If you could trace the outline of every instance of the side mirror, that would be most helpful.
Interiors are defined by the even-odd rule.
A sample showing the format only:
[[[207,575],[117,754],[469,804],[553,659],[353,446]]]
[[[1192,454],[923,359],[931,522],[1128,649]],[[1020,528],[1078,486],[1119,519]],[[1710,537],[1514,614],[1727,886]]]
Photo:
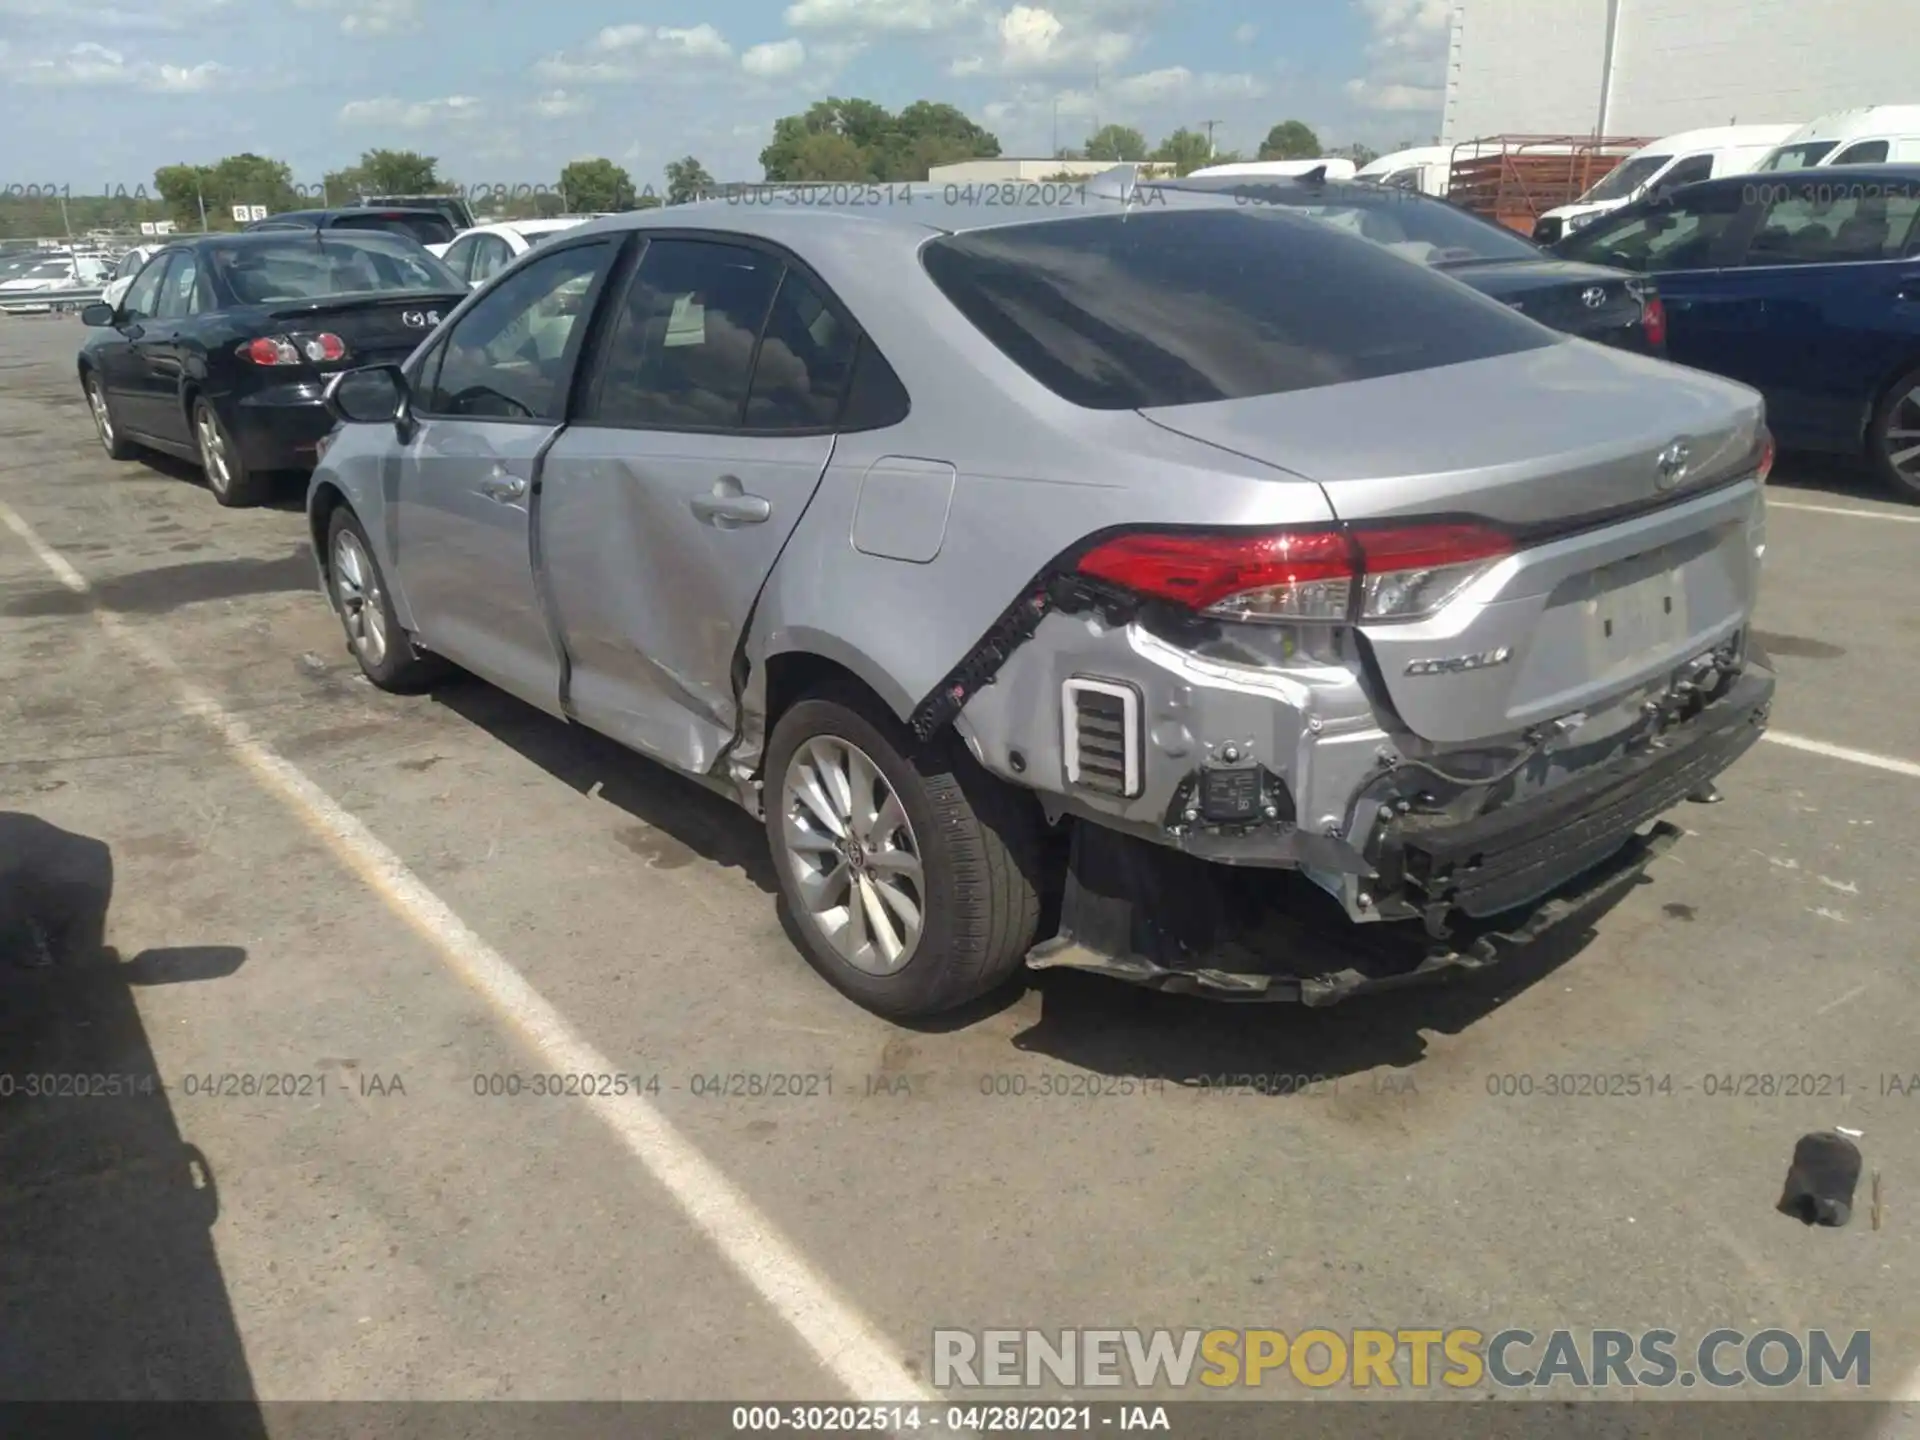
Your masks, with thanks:
[[[109,327],[114,324],[116,313],[114,306],[97,301],[88,304],[79,311],[79,318],[82,324],[89,327]]]
[[[398,428],[406,427],[410,420],[411,394],[406,377],[398,365],[384,364],[342,372],[329,382],[323,394],[323,401],[328,414],[339,423],[392,423]]]

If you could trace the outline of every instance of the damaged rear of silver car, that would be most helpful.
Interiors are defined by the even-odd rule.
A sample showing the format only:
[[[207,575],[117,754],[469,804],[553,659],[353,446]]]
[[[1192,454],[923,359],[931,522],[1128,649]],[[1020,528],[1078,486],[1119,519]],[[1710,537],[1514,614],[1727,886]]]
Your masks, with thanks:
[[[911,720],[922,739],[953,725],[988,772],[1037,796],[1070,840],[1057,933],[1038,940],[1029,964],[1084,968],[1163,988],[1227,997],[1329,1001],[1454,966],[1484,964],[1631,881],[1679,832],[1657,817],[1682,800],[1712,798],[1712,781],[1761,735],[1775,681],[1747,635],[1764,544],[1764,488],[1773,450],[1756,394],[1710,377],[1555,337],[1452,285],[1260,304],[1309,274],[1224,286],[1217,277],[1273,218],[1215,211],[1040,222],[932,242],[925,263],[944,293],[997,348],[1068,406],[1029,404],[1071,440],[1065,468],[1012,486],[999,456],[957,479],[943,542],[970,519],[960,494],[996,494],[1004,508],[976,518],[974,575],[1067,524],[1076,537],[1037,569],[974,646],[916,703]],[[1281,232],[1271,255],[1312,271],[1326,258],[1310,236]],[[1288,885],[1291,870],[1333,899]],[[1315,332],[1340,307],[1347,323]]]

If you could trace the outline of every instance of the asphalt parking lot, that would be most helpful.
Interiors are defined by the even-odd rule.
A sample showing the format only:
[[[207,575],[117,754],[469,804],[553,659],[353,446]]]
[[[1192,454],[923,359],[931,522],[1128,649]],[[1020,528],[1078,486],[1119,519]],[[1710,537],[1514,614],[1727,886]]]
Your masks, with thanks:
[[[277,508],[223,512],[183,466],[105,458],[74,380],[71,319],[0,319],[0,806],[105,842],[113,857],[106,961],[0,976],[0,1071],[157,1074],[165,1093],[0,1102],[0,1394],[49,1397],[840,1398],[926,1384],[934,1327],[1447,1326],[1870,1329],[1878,1395],[1920,1363],[1920,1093],[1915,995],[1920,801],[1920,519],[1836,468],[1786,461],[1776,481],[1761,629],[1782,673],[1775,735],[1723,780],[1724,804],[1684,808],[1689,837],[1616,907],[1499,973],[1325,1011],[1209,1005],[1057,972],[947,1026],[907,1031],[857,1011],[807,969],[780,928],[758,827],[710,794],[472,682],[396,699],[360,681],[314,583],[296,485]],[[1857,1130],[1884,1207],[1839,1230],[1807,1229],[1773,1210],[1796,1137],[1835,1124]],[[658,1083],[617,1101],[484,1094],[489,1076],[607,1069]],[[1551,1076],[1665,1076],[1662,1094],[1550,1096]],[[285,1076],[292,1094],[227,1093],[226,1077]],[[764,1096],[728,1076],[801,1077]]]

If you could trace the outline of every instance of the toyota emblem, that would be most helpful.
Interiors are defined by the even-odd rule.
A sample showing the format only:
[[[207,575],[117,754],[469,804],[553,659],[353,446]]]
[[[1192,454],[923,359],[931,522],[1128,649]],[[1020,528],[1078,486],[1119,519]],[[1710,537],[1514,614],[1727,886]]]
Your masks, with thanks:
[[[1605,289],[1599,286],[1593,286],[1584,290],[1581,297],[1584,305],[1589,309],[1599,309],[1606,303],[1607,297]]]
[[[1661,452],[1656,461],[1656,490],[1667,491],[1676,487],[1686,475],[1691,453],[1689,445],[1683,441],[1676,441]]]

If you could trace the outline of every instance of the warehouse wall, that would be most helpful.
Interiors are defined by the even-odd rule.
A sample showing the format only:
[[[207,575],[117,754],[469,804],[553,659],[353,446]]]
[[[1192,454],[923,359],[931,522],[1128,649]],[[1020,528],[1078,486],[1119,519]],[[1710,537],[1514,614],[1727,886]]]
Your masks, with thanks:
[[[1611,134],[1657,136],[1691,128],[1737,123],[1800,122],[1829,110],[1879,103],[1920,103],[1920,66],[1915,63],[1917,0],[1846,0],[1820,5],[1802,0],[1612,0],[1618,9],[1607,129]],[[1442,134],[1450,142],[1504,132],[1591,133],[1599,119],[1606,64],[1609,0],[1457,0]]]

